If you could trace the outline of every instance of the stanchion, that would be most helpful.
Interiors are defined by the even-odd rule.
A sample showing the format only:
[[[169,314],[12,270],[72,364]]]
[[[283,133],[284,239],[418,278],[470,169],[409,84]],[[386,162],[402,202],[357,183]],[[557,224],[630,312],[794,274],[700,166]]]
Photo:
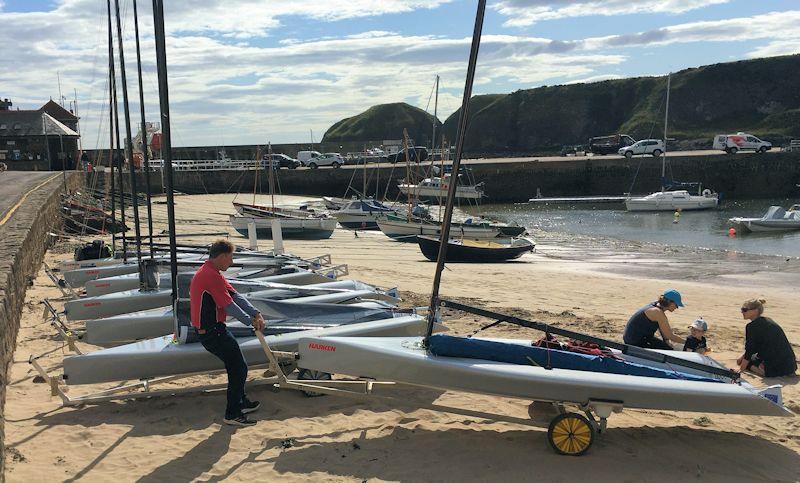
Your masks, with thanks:
[[[282,236],[282,232],[280,220],[276,218],[271,221],[271,227],[273,243],[273,253],[276,255],[280,255],[284,253],[284,249]]]

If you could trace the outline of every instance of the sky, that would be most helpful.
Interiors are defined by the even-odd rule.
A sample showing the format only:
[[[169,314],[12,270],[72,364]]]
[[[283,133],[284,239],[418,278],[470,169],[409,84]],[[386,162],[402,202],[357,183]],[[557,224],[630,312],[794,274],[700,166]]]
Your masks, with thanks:
[[[381,103],[406,102],[432,113],[434,76],[441,76],[437,116],[443,121],[460,106],[477,0],[196,0],[165,2],[165,22],[173,146],[211,146],[319,141],[331,124]],[[641,76],[654,76],[696,66],[753,58],[800,53],[800,0],[488,0],[473,94],[505,93],[542,86]],[[36,109],[51,98],[70,108],[77,104],[84,149],[108,147],[108,41],[106,0],[0,0],[0,98],[10,98],[17,109]],[[158,95],[151,0],[138,0],[145,112],[148,121],[159,120]],[[135,135],[140,119],[132,0],[119,0],[132,129]],[[114,36],[119,104],[123,102],[115,23]]]

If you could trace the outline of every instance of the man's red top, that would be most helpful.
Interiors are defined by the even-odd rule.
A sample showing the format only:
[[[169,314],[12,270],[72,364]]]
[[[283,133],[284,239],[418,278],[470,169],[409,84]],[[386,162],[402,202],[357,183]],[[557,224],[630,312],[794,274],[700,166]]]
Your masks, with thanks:
[[[191,323],[195,328],[207,330],[212,328],[218,323],[224,323],[227,317],[225,309],[233,300],[230,293],[235,291],[228,281],[208,259],[196,273],[192,279],[190,286],[190,311]]]

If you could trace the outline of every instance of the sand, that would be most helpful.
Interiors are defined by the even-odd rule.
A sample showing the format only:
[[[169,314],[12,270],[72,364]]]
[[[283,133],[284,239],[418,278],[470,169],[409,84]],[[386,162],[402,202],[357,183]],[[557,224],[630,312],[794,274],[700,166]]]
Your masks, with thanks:
[[[536,479],[559,481],[593,478],[599,481],[758,480],[797,481],[800,477],[800,419],[628,410],[609,419],[608,430],[597,438],[589,453],[579,458],[556,456],[546,441],[546,428],[553,411],[547,406],[524,401],[400,386],[388,390],[400,400],[394,405],[379,400],[332,397],[307,398],[293,391],[273,393],[261,386],[249,394],[263,403],[256,427],[234,429],[220,424],[225,398],[221,392],[62,408],[45,383],[35,383],[28,358],[33,355],[54,375],[67,351],[50,326],[42,322],[40,301],[61,295],[42,271],[28,292],[6,402],[7,480],[12,481],[57,480],[294,480],[515,481]],[[686,326],[700,314],[710,323],[709,341],[717,359],[731,365],[743,347],[744,325],[738,308],[744,299],[763,295],[768,301],[767,314],[782,325],[793,343],[800,341],[800,322],[796,314],[797,261],[714,252],[690,252],[537,232],[538,250],[515,263],[487,265],[449,265],[442,278],[442,295],[618,340],[629,315],[668,287],[682,291],[687,307],[669,316],[675,331],[686,335]],[[287,250],[305,257],[331,253],[334,263],[348,263],[351,278],[386,287],[399,287],[407,305],[426,305],[435,264],[425,261],[416,245],[393,242],[381,234],[338,230],[329,241],[285,241]],[[232,240],[244,245],[247,241],[230,230],[227,219],[233,194],[177,197],[178,232],[232,232]],[[537,427],[420,409],[413,404],[432,402],[532,419]],[[798,378],[762,379],[747,376],[755,385],[784,384],[785,404],[800,413]],[[490,321],[449,312],[445,321],[454,334],[469,334]],[[534,339],[539,333],[503,324],[482,334]],[[45,257],[51,263],[69,257],[71,245],[63,241]],[[224,381],[224,377],[197,376],[172,386]],[[161,229],[165,208],[156,204],[154,218]],[[184,243],[211,240],[213,236],[181,238]],[[71,394],[81,394],[97,388],[72,387]],[[260,241],[261,248],[271,248],[271,241]],[[79,342],[83,350],[97,349]]]

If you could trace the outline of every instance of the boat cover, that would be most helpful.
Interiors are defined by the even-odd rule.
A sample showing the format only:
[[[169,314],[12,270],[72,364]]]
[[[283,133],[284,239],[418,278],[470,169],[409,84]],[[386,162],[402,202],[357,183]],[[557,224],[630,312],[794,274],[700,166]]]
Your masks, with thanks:
[[[439,334],[429,337],[429,349],[432,354],[439,356],[486,360],[524,365],[536,365],[549,369],[554,368],[637,376],[712,382],[723,382],[718,380],[697,375],[650,367],[612,357],[597,356],[540,347],[486,340],[451,336]]]

